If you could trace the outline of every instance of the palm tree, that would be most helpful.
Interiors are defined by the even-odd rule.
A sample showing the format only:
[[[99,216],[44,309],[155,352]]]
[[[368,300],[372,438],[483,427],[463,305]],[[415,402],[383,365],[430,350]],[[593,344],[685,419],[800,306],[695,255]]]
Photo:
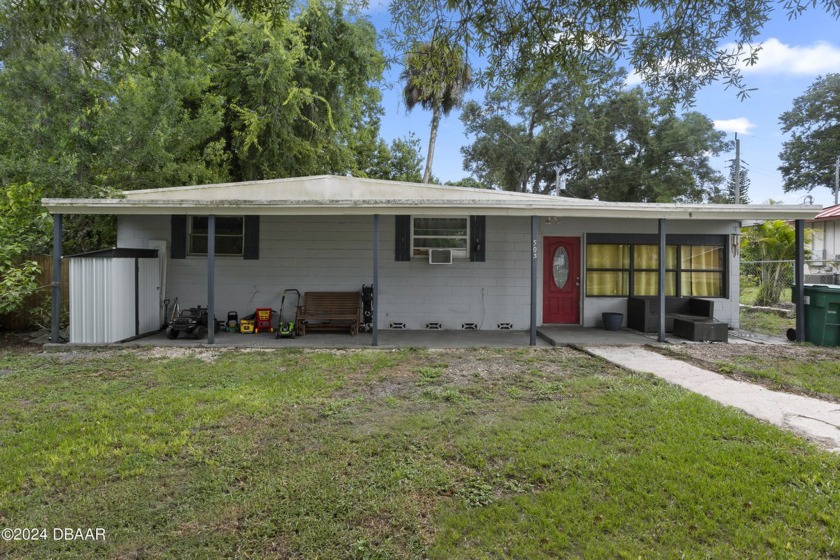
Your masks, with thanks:
[[[754,304],[761,306],[775,306],[780,302],[783,289],[791,284],[792,277],[790,264],[796,257],[796,236],[794,226],[782,220],[773,220],[743,228],[741,241],[742,261],[755,263],[757,268],[753,273],[758,283],[758,291]],[[809,245],[813,234],[812,230],[805,230],[805,246]],[[806,247],[805,258],[810,257],[810,251]]]
[[[450,45],[438,39],[431,42],[418,44],[407,54],[401,78],[405,83],[403,93],[407,109],[412,110],[418,103],[424,109],[433,111],[426,164],[423,176],[423,183],[429,183],[437,133],[441,115],[448,115],[452,109],[460,106],[471,83],[471,72],[460,47]]]

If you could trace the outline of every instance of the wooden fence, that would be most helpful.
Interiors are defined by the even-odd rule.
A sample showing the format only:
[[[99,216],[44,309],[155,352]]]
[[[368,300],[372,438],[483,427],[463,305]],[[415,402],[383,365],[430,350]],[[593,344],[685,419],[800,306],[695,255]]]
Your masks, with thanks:
[[[52,264],[52,257],[48,255],[37,255],[25,259],[36,261],[41,270],[37,278],[38,290],[26,299],[23,306],[19,312],[4,315],[0,315],[0,327],[10,331],[21,331],[30,330],[38,327],[38,320],[30,311],[43,306],[48,305],[51,300]],[[69,299],[69,263],[68,259],[62,259],[62,275],[61,296],[63,309],[67,310]]]

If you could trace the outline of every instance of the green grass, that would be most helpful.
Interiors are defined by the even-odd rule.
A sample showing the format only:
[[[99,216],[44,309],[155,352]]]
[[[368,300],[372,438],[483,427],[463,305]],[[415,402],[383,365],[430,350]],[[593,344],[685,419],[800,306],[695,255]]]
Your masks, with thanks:
[[[757,297],[758,297],[759,287],[755,285],[742,284],[740,292],[740,303],[747,305],[754,305]],[[779,304],[790,304],[792,301],[792,290],[789,286],[781,289],[779,300]]]
[[[0,525],[11,527],[105,527],[106,542],[0,542],[0,558],[335,558],[780,557],[815,558],[840,555],[840,459],[788,434],[655,379],[623,372],[593,358],[565,349],[529,350],[270,352],[182,352],[174,358],[159,352],[128,351],[69,354],[0,353]]]
[[[672,348],[669,353],[679,358],[691,355],[693,359],[700,359],[711,369],[727,374],[739,375],[768,385],[774,388],[794,390],[830,397],[840,400],[840,348],[821,348],[806,344],[787,347],[780,351],[764,346],[749,345],[730,349],[723,358],[698,355],[692,348]]]
[[[786,337],[787,330],[791,328],[795,328],[795,318],[781,316],[776,313],[751,309],[743,307],[740,311],[740,328],[747,331],[781,337]]]

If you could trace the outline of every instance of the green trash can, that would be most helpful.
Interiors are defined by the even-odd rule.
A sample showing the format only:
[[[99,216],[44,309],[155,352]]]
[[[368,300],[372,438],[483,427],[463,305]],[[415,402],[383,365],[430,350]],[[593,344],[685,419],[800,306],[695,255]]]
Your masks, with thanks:
[[[805,340],[820,346],[840,346],[840,285],[829,285],[805,284],[804,288],[805,330]],[[796,303],[796,290],[794,286],[793,292],[793,302]]]

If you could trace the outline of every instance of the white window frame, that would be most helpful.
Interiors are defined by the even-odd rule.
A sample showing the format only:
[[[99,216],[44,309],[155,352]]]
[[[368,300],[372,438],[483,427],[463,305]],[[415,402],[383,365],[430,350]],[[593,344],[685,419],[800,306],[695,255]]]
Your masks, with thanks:
[[[241,219],[242,229],[240,234],[221,234],[216,231],[216,256],[227,257],[240,257],[244,256],[245,244],[245,220],[244,216],[223,216],[226,218],[236,218]],[[208,218],[205,216],[188,216],[187,241],[187,255],[192,256],[206,256],[208,251],[198,252],[193,249],[193,236],[201,236],[208,237],[207,233],[193,233],[194,221],[197,218]],[[234,238],[238,237],[242,239],[241,247],[241,251],[237,253],[223,253],[218,250],[219,244],[218,242],[219,238]],[[217,215],[217,220],[220,218]]]
[[[465,259],[469,258],[470,252],[470,221],[469,216],[437,216],[411,216],[411,258],[428,258],[429,248],[421,247],[415,249],[415,238],[432,239],[436,238],[445,239],[465,239],[466,248],[451,248],[452,252],[452,257],[458,259]],[[463,236],[415,236],[415,224],[417,219],[462,219],[465,223],[465,230],[466,234]],[[444,249],[448,247],[440,247]]]

